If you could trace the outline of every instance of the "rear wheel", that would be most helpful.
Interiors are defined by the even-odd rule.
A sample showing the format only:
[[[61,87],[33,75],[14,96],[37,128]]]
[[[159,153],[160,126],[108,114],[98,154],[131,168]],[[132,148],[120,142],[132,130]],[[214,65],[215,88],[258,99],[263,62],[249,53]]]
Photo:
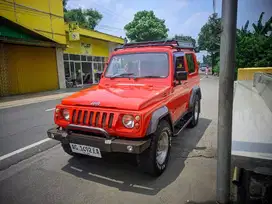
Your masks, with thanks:
[[[159,124],[155,133],[152,135],[150,147],[146,150],[140,155],[140,167],[146,172],[154,176],[158,176],[162,174],[166,168],[167,166],[170,152],[171,142],[171,136],[172,134],[170,126],[168,122],[164,120],[161,120]]]
[[[191,122],[188,125],[189,128],[191,128],[195,127],[198,123],[200,111],[200,100],[198,94],[197,96],[196,94],[195,99],[192,112],[191,111],[192,118]]]

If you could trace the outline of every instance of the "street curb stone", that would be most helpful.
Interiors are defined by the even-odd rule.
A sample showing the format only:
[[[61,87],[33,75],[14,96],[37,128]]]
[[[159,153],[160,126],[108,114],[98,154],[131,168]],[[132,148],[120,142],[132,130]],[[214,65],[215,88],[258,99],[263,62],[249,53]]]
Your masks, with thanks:
[[[49,149],[55,146],[61,142],[54,140],[50,140],[48,141],[31,148],[17,154],[11,156],[7,158],[0,161],[0,171],[3,170],[4,170],[15,164],[19,163],[21,161],[29,158],[35,155],[36,154]]]

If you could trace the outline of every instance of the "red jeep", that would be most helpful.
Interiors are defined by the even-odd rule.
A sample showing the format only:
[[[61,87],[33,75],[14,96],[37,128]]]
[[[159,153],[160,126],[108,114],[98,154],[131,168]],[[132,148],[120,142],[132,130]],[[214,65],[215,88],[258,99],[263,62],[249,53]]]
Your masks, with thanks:
[[[179,46],[178,41],[157,41],[154,42],[129,43],[115,50],[110,57],[109,62],[102,76],[99,84],[76,93],[62,100],[61,104],[56,106],[55,117],[56,128],[48,130],[49,137],[60,141],[65,152],[71,155],[82,154],[101,158],[104,152],[118,152],[136,154],[141,168],[154,175],[160,175],[166,168],[170,152],[171,138],[178,135],[186,126],[193,127],[197,125],[199,119],[201,94],[197,60],[193,48]]]

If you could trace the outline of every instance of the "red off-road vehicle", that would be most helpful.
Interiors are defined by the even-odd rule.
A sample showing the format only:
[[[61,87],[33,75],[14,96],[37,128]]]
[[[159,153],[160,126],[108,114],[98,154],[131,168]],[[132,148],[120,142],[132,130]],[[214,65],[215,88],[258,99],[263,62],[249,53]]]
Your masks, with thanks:
[[[200,110],[201,91],[199,85],[198,65],[195,54],[192,48],[182,46],[176,41],[158,41],[154,42],[146,42],[125,44],[122,48],[116,49],[111,56],[99,84],[76,93],[62,100],[61,104],[57,105],[55,112],[55,122],[58,127],[48,130],[49,137],[60,141],[65,152],[71,155],[82,154],[102,158],[104,152],[119,152],[136,154],[141,168],[154,175],[159,175],[166,169],[170,152],[171,138],[178,135],[186,126],[192,127],[197,126]]]

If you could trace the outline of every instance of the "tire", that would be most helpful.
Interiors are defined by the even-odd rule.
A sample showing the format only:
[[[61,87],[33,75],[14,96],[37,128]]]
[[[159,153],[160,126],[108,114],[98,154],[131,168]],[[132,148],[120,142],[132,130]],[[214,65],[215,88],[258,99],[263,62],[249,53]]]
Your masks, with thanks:
[[[85,155],[75,153],[73,152],[72,151],[70,146],[69,143],[61,143],[63,149],[65,153],[67,153],[69,155],[78,157],[82,157]]]
[[[200,100],[198,95],[196,95],[194,102],[193,109],[191,113],[190,114],[192,115],[192,119],[190,123],[189,123],[187,127],[192,128],[196,126],[198,124],[200,111]]]
[[[148,149],[143,152],[140,156],[139,166],[143,171],[152,175],[153,176],[159,176],[163,173],[166,168],[168,163],[171,145],[171,138],[172,132],[170,126],[168,122],[164,120],[163,120],[159,122],[159,124],[155,133],[151,135],[151,143]],[[165,150],[160,152],[162,156],[158,156],[157,153],[159,147],[160,149],[159,143],[160,142],[165,144],[166,145],[162,145],[161,148]],[[167,151],[163,148],[166,148],[167,143]],[[161,152],[165,152],[167,154],[165,154]],[[167,142],[166,140],[167,137]]]
[[[65,152],[70,155],[73,156],[76,154],[74,153],[73,153],[70,147],[69,143],[61,143],[62,147],[64,151]]]

